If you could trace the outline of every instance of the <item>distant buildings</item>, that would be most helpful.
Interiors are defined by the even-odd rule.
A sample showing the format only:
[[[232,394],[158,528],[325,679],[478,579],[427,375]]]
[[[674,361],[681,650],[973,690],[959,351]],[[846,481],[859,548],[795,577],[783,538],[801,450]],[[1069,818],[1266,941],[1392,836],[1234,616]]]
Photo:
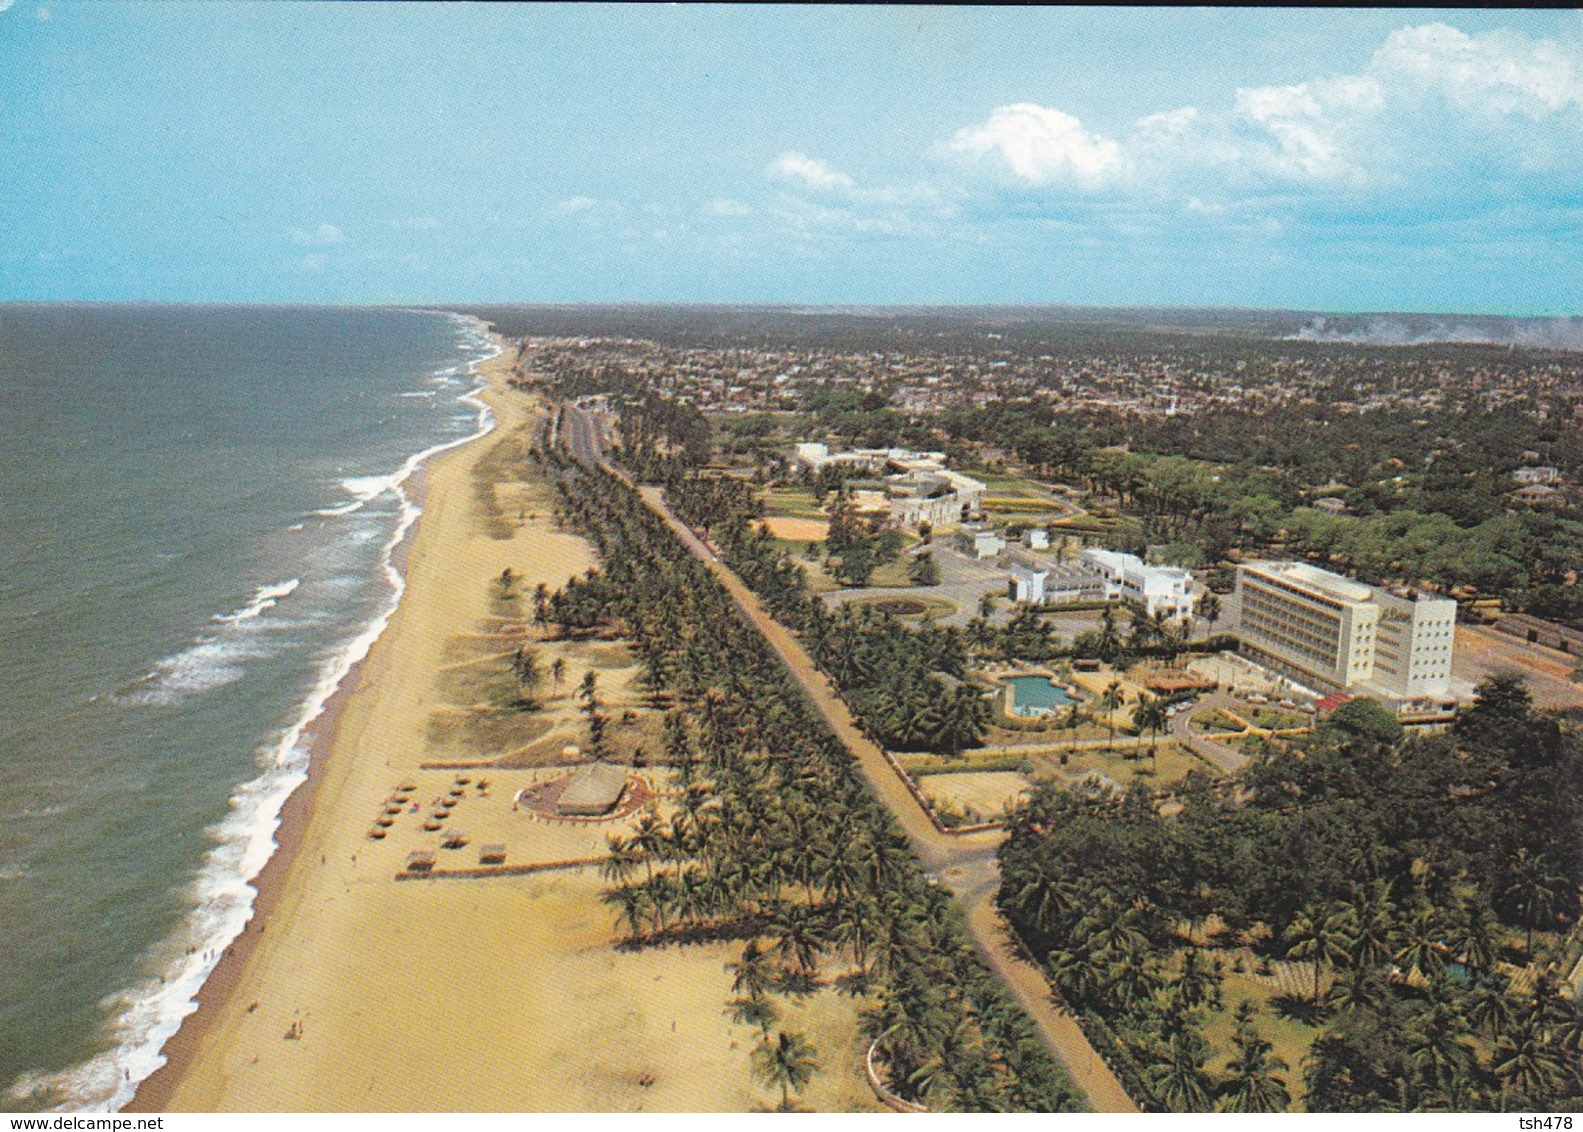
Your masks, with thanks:
[[[1453,600],[1398,593],[1361,583],[1311,565],[1288,561],[1260,561],[1238,566],[1235,589],[1240,609],[1239,635],[1243,651],[1265,666],[1319,692],[1374,692],[1397,701],[1444,695],[1449,688],[1456,608]]]
[[[1554,484],[1560,481],[1561,475],[1559,469],[1553,466],[1529,466],[1516,469],[1512,474],[1512,478],[1519,483],[1527,485],[1535,484],[1542,485]]]
[[[908,449],[860,449],[834,453],[823,443],[809,442],[796,445],[794,462],[816,472],[828,466],[845,466],[881,477],[870,483],[854,483],[854,502],[859,510],[884,511],[898,525],[915,529],[924,521],[935,527],[953,526],[980,512],[987,487],[983,482],[946,468],[944,452],[918,452]]]

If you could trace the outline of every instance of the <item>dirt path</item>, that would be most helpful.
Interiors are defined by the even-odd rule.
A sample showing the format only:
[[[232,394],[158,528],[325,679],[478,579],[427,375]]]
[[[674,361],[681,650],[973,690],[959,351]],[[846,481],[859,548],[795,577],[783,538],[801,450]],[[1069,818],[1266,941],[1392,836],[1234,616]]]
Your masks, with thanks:
[[[699,537],[667,507],[659,487],[638,488],[641,499],[664,521],[696,558],[705,564],[726,589],[743,615],[763,634],[824,719],[850,751],[874,793],[897,820],[923,864],[941,880],[963,906],[976,949],[1018,1001],[1096,1112],[1138,1112],[1137,1107],[1072,1017],[1057,1007],[1043,973],[1020,954],[992,901],[1000,880],[994,853],[1004,835],[996,831],[959,837],[938,832],[876,745],[863,734],[845,704],[793,634],[768,614],[756,597]],[[567,407],[566,430],[575,455],[582,463],[604,463],[594,425],[578,410]]]

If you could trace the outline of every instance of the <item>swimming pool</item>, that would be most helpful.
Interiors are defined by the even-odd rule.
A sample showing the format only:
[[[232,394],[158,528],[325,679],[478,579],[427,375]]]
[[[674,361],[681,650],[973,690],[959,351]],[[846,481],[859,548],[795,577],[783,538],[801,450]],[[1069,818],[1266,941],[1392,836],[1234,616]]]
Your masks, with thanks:
[[[1030,676],[1005,677],[1001,682],[1008,688],[1007,707],[1009,714],[1020,717],[1030,717],[1052,714],[1060,707],[1075,702],[1065,689],[1053,683],[1047,676]]]

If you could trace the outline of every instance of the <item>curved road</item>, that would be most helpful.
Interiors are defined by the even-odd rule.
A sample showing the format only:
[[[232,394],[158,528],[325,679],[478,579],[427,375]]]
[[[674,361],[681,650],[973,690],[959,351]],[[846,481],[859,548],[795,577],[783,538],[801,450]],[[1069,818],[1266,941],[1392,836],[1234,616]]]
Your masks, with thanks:
[[[1004,836],[998,830],[952,837],[937,830],[877,746],[862,733],[844,702],[792,633],[768,614],[755,596],[700,538],[668,508],[658,487],[636,488],[645,504],[665,521],[690,552],[714,573],[745,617],[765,637],[823,717],[852,754],[871,789],[899,823],[918,858],[943,883],[961,905],[978,954],[1018,1001],[1096,1112],[1138,1112],[1136,1106],[1069,1013],[1056,1005],[1042,970],[1027,960],[996,910],[993,898],[1000,884],[996,851]],[[605,462],[600,425],[587,413],[569,404],[563,409],[563,434],[578,462],[589,467],[600,466],[631,484],[630,478]]]

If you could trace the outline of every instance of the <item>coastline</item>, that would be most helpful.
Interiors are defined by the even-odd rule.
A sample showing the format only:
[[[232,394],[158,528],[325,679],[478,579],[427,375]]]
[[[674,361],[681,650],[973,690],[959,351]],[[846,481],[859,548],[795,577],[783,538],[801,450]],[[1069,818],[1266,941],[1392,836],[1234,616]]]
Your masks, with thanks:
[[[132,1098],[117,1110],[124,1112],[154,1112],[167,1110],[183,1077],[236,993],[238,983],[279,906],[306,840],[336,742],[340,721],[349,700],[357,694],[374,659],[390,636],[403,605],[409,601],[407,560],[424,531],[424,502],[434,474],[498,432],[500,406],[494,397],[507,354],[503,338],[492,332],[488,333],[495,352],[473,362],[469,367],[481,384],[462,400],[476,403],[482,410],[479,432],[412,456],[401,489],[417,517],[399,534],[391,550],[389,566],[403,590],[362,657],[347,668],[318,712],[303,725],[309,754],[305,778],[282,803],[274,836],[275,849],[250,883],[255,890],[252,911],[241,932],[223,950],[196,995],[197,1006],[159,1050],[164,1063],[136,1085]]]

